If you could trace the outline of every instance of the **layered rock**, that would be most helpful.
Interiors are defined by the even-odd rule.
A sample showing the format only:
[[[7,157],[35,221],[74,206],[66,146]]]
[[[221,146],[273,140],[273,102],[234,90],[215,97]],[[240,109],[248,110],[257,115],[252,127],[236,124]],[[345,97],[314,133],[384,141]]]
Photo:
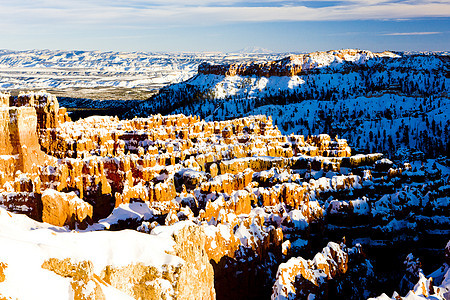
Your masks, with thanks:
[[[258,299],[267,295],[269,286],[274,279],[274,274],[277,267],[277,261],[281,261],[283,234],[281,228],[276,228],[268,224],[269,219],[267,215],[253,212],[248,217],[244,215],[237,217],[231,213],[222,215],[217,225],[210,225],[202,224],[207,234],[206,245],[206,252],[210,258],[214,269],[214,280],[217,299]],[[230,286],[235,287],[230,290]]]
[[[56,128],[59,124],[59,104],[57,100],[56,96],[50,94],[43,91],[36,93],[31,92],[25,93],[20,93],[13,101],[14,106],[24,107],[31,107],[35,108],[37,117],[37,126],[38,130],[43,129]]]
[[[277,278],[273,288],[272,299],[294,299],[305,298],[313,296],[321,298],[326,298],[329,292],[326,282],[334,278],[338,278],[346,273],[348,268],[348,256],[347,252],[343,250],[339,244],[330,242],[322,251],[315,256],[313,260],[306,260],[300,257],[296,258],[292,258],[287,262],[280,265],[277,274]]]
[[[325,52],[316,52],[305,54],[295,55],[291,55],[280,60],[268,62],[255,62],[238,64],[220,65],[214,65],[207,63],[202,63],[198,68],[198,74],[210,74],[228,76],[252,76],[252,75],[268,77],[273,76],[292,76],[305,74],[314,70],[346,62],[350,63],[353,62],[364,63],[369,59],[375,57],[393,57],[396,55],[389,52],[377,53],[373,53],[369,51],[349,49],[335,50]]]
[[[170,241],[174,245],[169,252],[188,263],[168,264],[162,269],[145,261],[130,261],[125,264],[100,264],[86,256],[78,257],[52,255],[44,265],[67,281],[71,291],[83,300],[107,297],[108,289],[119,290],[134,298],[151,299],[160,296],[184,299],[260,299],[270,296],[274,281],[289,279],[289,288],[278,291],[278,295],[292,291],[292,296],[314,294],[320,297],[346,295],[350,300],[369,296],[373,270],[358,246],[349,252],[343,247],[332,243],[312,261],[300,259],[293,274],[276,278],[278,266],[293,256],[305,256],[317,252],[329,238],[338,239],[345,235],[353,246],[360,242],[371,251],[393,244],[392,239],[412,244],[423,238],[438,242],[448,230],[449,203],[447,198],[450,184],[444,161],[426,164],[417,171],[417,161],[406,164],[384,160],[382,154],[353,154],[345,140],[324,135],[312,136],[282,135],[269,116],[255,116],[219,122],[207,122],[197,117],[180,115],[172,116],[157,115],[129,120],[107,117],[91,117],[74,122],[70,121],[51,95],[40,93],[9,97],[10,101],[31,107],[1,108],[9,111],[39,111],[39,125],[35,112],[30,124],[20,123],[29,135],[28,139],[17,138],[32,149],[39,148],[36,137],[49,157],[47,161],[32,160],[36,166],[16,172],[16,163],[26,153],[12,155],[13,147],[7,143],[0,158],[3,173],[9,175],[0,177],[0,205],[12,212],[25,214],[35,220],[49,223],[63,231],[70,229],[93,231],[133,229]],[[201,281],[201,288],[193,288],[189,283]],[[358,280],[364,283],[364,287],[352,287]],[[345,255],[351,253],[354,259],[345,262]],[[146,240],[144,234],[135,238]],[[90,293],[80,293],[89,287]]]
[[[178,299],[215,299],[216,295],[214,287],[214,273],[205,248],[207,237],[202,228],[192,224],[183,227],[179,230],[173,232],[172,237],[175,242],[174,250],[176,255],[184,260],[185,264],[181,268],[177,282],[176,295]],[[154,233],[159,232],[157,228]]]
[[[4,271],[7,267],[7,264],[6,263],[0,262],[0,282],[6,281],[5,280],[5,276]]]
[[[4,173],[3,177],[11,178],[16,171],[29,172],[33,171],[33,165],[43,164],[47,158],[45,154],[41,151],[36,130],[37,119],[35,109],[31,107],[0,107],[0,139],[4,141],[0,147],[0,154],[2,157],[2,161],[0,164],[0,172]]]
[[[101,287],[101,281],[99,277],[94,275],[93,264],[91,261],[73,262],[69,259],[60,260],[55,258],[50,258],[43,263],[41,267],[53,272],[62,277],[71,279],[70,285],[73,292],[73,300],[101,300],[106,299]]]
[[[329,150],[328,156],[337,156],[336,166],[340,163],[341,150],[345,157],[350,153],[345,141],[332,141],[324,135],[317,139],[311,138],[306,141],[301,137],[292,137],[288,139],[280,134],[271,123],[271,119],[261,116],[223,122],[207,123],[196,118],[180,116],[154,116],[148,119],[120,120],[108,117],[90,118],[76,122],[66,122],[57,127],[58,122],[49,121],[48,128],[41,128],[41,145],[52,155],[63,157],[78,157],[78,159],[62,159],[50,166],[45,166],[38,171],[42,189],[52,188],[62,192],[75,191],[79,197],[94,206],[93,220],[106,217],[114,207],[138,200],[146,202],[168,202],[176,197],[175,189],[179,189],[184,185],[192,190],[200,186],[204,193],[224,192],[230,194],[235,190],[241,190],[252,182],[252,173],[276,166],[282,167],[307,164],[308,158],[302,157],[293,158],[293,148],[304,147],[317,148],[316,153],[323,153]],[[19,96],[16,103],[30,105],[36,103],[44,107],[50,106],[54,108],[44,119],[55,120],[54,115],[57,105],[53,96],[45,94],[28,94]],[[211,141],[205,148],[198,148],[191,142],[195,140],[199,141],[207,139]],[[182,165],[185,169],[181,178],[173,180],[174,172]],[[208,179],[220,174],[222,177],[218,184]],[[208,172],[199,177],[190,176],[196,172]],[[222,137],[225,129],[230,130],[229,136]],[[261,155],[271,155],[276,157],[268,159]],[[228,173],[235,174],[233,178],[228,178]],[[251,138],[250,133],[261,140]],[[237,157],[243,160],[229,160]],[[327,161],[322,159],[321,166]],[[113,160],[110,155],[117,155]]]
[[[0,107],[8,107],[10,103],[10,101],[11,95],[7,93],[0,92]]]

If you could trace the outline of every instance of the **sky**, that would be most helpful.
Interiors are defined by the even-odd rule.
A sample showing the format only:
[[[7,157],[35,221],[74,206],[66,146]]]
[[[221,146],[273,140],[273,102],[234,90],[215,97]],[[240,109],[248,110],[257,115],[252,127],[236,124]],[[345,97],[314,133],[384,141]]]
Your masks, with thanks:
[[[450,50],[450,0],[366,0],[330,1],[240,0],[155,0],[151,1],[141,0],[0,0],[0,49],[22,50],[35,49],[70,50],[133,51],[206,51],[233,52],[246,47],[260,47],[276,52],[302,52],[348,48],[355,48],[376,51],[389,50],[434,51]]]

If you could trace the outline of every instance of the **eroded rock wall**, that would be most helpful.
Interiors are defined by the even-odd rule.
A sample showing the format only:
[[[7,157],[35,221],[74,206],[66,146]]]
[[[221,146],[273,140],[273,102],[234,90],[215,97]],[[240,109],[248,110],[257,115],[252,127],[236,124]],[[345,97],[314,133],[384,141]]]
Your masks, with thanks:
[[[369,51],[349,49],[335,50],[325,52],[315,52],[307,54],[291,55],[278,61],[264,62],[257,62],[223,65],[214,65],[207,63],[202,63],[198,69],[198,73],[203,74],[210,74],[228,76],[250,76],[255,75],[260,77],[281,76],[290,76],[301,75],[328,65],[333,62],[340,63],[343,61],[363,61],[369,58],[387,56],[393,56],[394,54],[388,52],[380,53],[373,53]]]
[[[33,165],[37,166],[44,163],[48,157],[41,151],[36,130],[37,119],[35,109],[31,107],[0,107],[0,137],[3,142],[0,148],[0,154],[2,157],[0,165],[0,172],[3,172],[3,178],[13,178],[15,171],[29,172],[33,172]]]
[[[153,299],[159,295],[184,299],[261,299],[271,295],[279,265],[293,257],[304,257],[318,252],[330,239],[337,240],[346,235],[353,246],[361,239],[369,249],[396,239],[414,242],[424,236],[432,240],[448,229],[449,206],[448,195],[450,180],[441,167],[425,166],[419,170],[408,164],[396,164],[383,158],[382,154],[352,154],[346,141],[323,134],[316,136],[282,135],[269,116],[255,116],[220,122],[208,122],[192,116],[152,116],[123,121],[112,117],[90,117],[73,123],[50,95],[36,94],[11,99],[24,107],[4,108],[6,121],[13,115],[18,116],[16,129],[3,133],[10,143],[3,146],[0,161],[5,176],[0,177],[0,205],[12,212],[23,213],[36,220],[77,230],[113,230],[132,229],[148,233],[188,222],[189,226],[172,231],[169,235],[175,244],[172,255],[182,258],[187,264],[169,266],[164,271],[147,264],[131,263],[127,265],[105,267],[82,280],[72,279],[73,292],[88,284],[92,293],[79,297],[98,297],[96,287],[110,286],[138,299]],[[335,247],[334,243],[312,263],[302,259],[304,276],[288,276],[296,295],[349,295],[356,289],[358,295],[368,295],[364,289],[359,290],[352,284],[370,277],[371,268],[364,256],[357,256],[347,264],[343,263],[346,251],[344,243]],[[37,137],[48,158],[46,162],[34,158],[30,168],[17,173],[16,164],[27,157],[29,149],[39,149]],[[50,264],[51,268],[82,268],[79,261],[66,262],[59,258]],[[14,155],[14,142],[27,146]],[[342,278],[337,286],[335,281],[327,277]],[[90,267],[89,259],[84,259],[83,266]],[[191,282],[198,282],[197,289]]]

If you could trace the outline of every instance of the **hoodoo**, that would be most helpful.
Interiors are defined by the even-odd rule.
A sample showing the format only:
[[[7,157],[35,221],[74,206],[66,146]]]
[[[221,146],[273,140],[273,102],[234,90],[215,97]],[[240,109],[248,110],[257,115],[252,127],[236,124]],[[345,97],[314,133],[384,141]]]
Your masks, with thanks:
[[[0,220],[0,299],[231,299],[323,299],[339,297],[362,299],[401,289],[393,283],[402,281],[402,267],[391,263],[414,252],[433,257],[430,253],[444,253],[443,246],[447,243],[450,212],[448,159],[391,161],[378,154],[353,154],[346,140],[324,134],[308,136],[282,134],[270,117],[259,115],[221,121],[206,121],[197,116],[173,115],[154,115],[126,120],[110,117],[93,116],[73,122],[50,93],[23,93],[17,97],[1,94],[1,144]],[[444,299],[450,290],[448,264],[436,254],[431,267],[444,263],[431,280],[421,268],[409,268],[406,275],[415,295]],[[30,289],[16,288],[30,285]]]

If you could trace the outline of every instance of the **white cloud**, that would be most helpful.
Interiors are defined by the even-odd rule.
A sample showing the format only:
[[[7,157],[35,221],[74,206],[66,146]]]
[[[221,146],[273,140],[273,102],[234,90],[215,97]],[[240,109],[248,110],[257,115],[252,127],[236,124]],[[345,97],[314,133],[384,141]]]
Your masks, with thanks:
[[[377,0],[356,0],[340,1],[331,6],[315,8],[302,5],[302,1],[298,1],[298,5],[285,6],[286,1],[279,0],[263,1],[257,1],[258,7],[251,6],[252,1],[224,0],[193,0],[188,2],[180,0],[155,0],[151,1],[139,0],[43,0],[3,0],[0,4],[0,25],[7,26],[21,26],[38,24],[52,26],[78,24],[87,24],[135,26],[144,26],[197,25],[239,22],[292,21],[362,20],[393,19],[406,19],[428,17],[450,17],[450,2],[442,0],[415,0],[399,1]],[[263,5],[270,2],[272,6]],[[274,3],[278,3],[277,7],[273,7]]]
[[[423,35],[430,35],[441,34],[444,32],[397,32],[393,33],[389,33],[383,34],[381,35],[390,36],[406,36]]]

